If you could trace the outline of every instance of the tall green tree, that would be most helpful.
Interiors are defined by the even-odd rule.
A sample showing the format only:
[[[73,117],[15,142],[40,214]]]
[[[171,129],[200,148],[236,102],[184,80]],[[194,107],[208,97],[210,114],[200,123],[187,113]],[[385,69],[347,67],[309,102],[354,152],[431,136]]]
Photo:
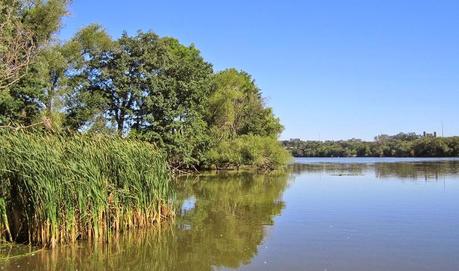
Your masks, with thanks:
[[[100,25],[93,24],[79,31],[66,45],[70,53],[73,57],[70,64],[68,75],[68,82],[70,89],[69,93],[65,99],[66,103],[65,120],[65,127],[76,130],[83,129],[90,129],[94,131],[105,132],[112,130],[106,127],[104,112],[106,105],[104,98],[100,79],[102,70],[103,59],[107,58],[114,47],[114,43],[111,38]]]
[[[42,50],[36,57],[33,63],[30,65],[29,70],[19,81],[10,87],[8,92],[2,93],[2,98],[0,102],[1,113],[0,118],[2,122],[13,122],[19,124],[28,125],[39,120],[40,117],[55,118],[60,109],[62,93],[66,79],[64,75],[67,65],[67,60],[62,51],[60,46],[53,46]]]
[[[248,135],[269,136],[278,137],[283,128],[278,119],[274,115],[271,108],[265,106],[260,90],[256,85],[254,81],[248,73],[231,69],[227,69],[215,75],[213,82],[213,92],[209,101],[209,108],[207,118],[209,125],[213,130],[217,138],[232,138],[239,135]]]
[[[161,49],[160,53],[162,62],[158,69],[150,73],[149,86],[145,97],[140,106],[139,120],[135,123],[134,128],[142,137],[154,142],[166,149],[172,165],[178,167],[186,167],[197,164],[200,160],[209,143],[209,138],[207,130],[207,125],[204,118],[207,107],[207,101],[210,94],[210,82],[212,74],[212,66],[203,59],[198,49],[193,46],[184,46],[175,39],[171,38],[164,38],[159,41]]]
[[[206,144],[206,125],[204,118],[207,97],[210,92],[211,65],[204,61],[199,52],[194,46],[185,46],[172,38],[161,38],[151,32],[140,32],[135,36],[124,35],[109,46],[82,46],[83,64],[73,74],[74,89],[68,104],[67,118],[69,126],[78,129],[100,129],[101,126],[115,131],[120,135],[131,135],[153,142],[166,150],[172,165],[183,166],[194,164],[199,160],[199,156]],[[76,40],[84,40],[88,37],[103,37],[100,28],[93,27],[77,35]]]
[[[211,146],[205,157],[203,164],[207,167],[227,168],[234,167],[238,168],[242,165],[247,165],[265,170],[270,170],[278,167],[289,160],[289,155],[276,140],[283,128],[279,121],[270,108],[265,105],[261,92],[249,74],[245,72],[232,69],[227,69],[215,75],[212,84],[212,94],[209,99],[209,103],[206,118],[209,128],[209,133],[212,138]]]
[[[42,0],[29,1],[23,0],[0,0],[0,90],[4,90],[19,80],[24,74],[26,69],[33,61],[35,57],[42,48],[51,38],[53,34],[60,28],[62,16],[66,14],[67,0],[50,0],[46,1]]]
[[[57,80],[53,83],[51,77],[62,77],[63,64],[66,60],[58,46],[50,46],[52,35],[59,29],[62,17],[66,12],[67,1],[62,0],[34,1],[0,0],[0,124],[30,124],[46,106],[51,113],[51,104],[56,104]]]
[[[68,100],[67,123],[70,127],[77,129],[87,129],[98,130],[106,128],[115,131],[122,136],[127,128],[127,124],[132,118],[133,110],[139,98],[140,92],[141,56],[136,44],[125,35],[118,41],[113,41],[99,25],[93,25],[81,30],[71,42],[80,52],[81,59],[72,74],[72,81],[73,90]]]

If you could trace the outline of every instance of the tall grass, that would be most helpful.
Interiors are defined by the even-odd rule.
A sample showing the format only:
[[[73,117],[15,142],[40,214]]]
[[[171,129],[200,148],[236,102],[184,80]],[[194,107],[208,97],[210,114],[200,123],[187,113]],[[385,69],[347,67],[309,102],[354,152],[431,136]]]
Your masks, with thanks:
[[[81,239],[99,240],[108,238],[111,234],[134,228],[155,224],[163,218],[172,214],[169,202],[171,191],[169,184],[170,176],[166,161],[160,151],[148,143],[104,136],[75,135],[70,137],[39,133],[0,131],[0,239],[23,242],[45,246],[54,246],[58,243],[66,243]]]

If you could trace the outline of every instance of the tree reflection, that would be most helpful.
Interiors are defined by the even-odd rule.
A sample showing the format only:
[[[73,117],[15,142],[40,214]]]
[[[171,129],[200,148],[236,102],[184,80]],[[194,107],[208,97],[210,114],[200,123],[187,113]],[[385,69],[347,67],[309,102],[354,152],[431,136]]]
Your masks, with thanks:
[[[196,199],[195,207],[178,218],[179,225],[189,225],[190,229],[179,236],[178,244],[187,244],[193,253],[185,253],[189,258],[184,261],[185,264],[192,263],[193,267],[198,266],[197,270],[206,270],[213,266],[220,266],[236,268],[243,264],[250,262],[251,258],[256,255],[258,246],[264,237],[265,229],[264,225],[272,225],[274,216],[279,215],[284,205],[280,198],[287,183],[287,176],[269,176],[255,175],[246,173],[226,176],[213,176],[201,178],[192,185],[183,185],[181,195],[189,196],[193,195]]]
[[[453,161],[421,162],[409,162],[375,163],[371,164],[359,163],[342,163],[344,164],[334,163],[300,164],[299,163],[291,165],[290,170],[292,174],[297,175],[308,172],[311,173],[321,173],[329,175],[345,176],[354,175],[375,174],[376,177],[381,179],[394,177],[403,179],[420,180],[437,180],[441,177],[452,176],[459,176],[459,161]]]

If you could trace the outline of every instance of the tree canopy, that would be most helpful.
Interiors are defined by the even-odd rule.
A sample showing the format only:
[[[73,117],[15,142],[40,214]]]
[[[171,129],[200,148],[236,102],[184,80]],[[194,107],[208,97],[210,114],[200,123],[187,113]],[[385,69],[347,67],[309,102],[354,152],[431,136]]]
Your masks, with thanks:
[[[40,51],[45,44],[49,42],[53,34],[59,29],[62,17],[66,12],[67,0],[50,0],[46,1],[42,0],[31,1],[21,0],[0,0],[0,90],[4,90],[19,80],[24,74],[26,69]]]
[[[244,164],[266,168],[272,168],[285,163],[272,155],[286,153],[276,140],[282,130],[282,126],[269,107],[265,105],[261,91],[247,72],[230,69],[215,73],[211,64],[206,61],[194,45],[185,45],[170,37],[161,37],[153,32],[138,31],[134,36],[124,33],[118,38],[113,40],[100,25],[90,25],[76,33],[74,37],[64,43],[52,40],[52,34],[60,27],[60,18],[65,14],[67,1],[36,1],[27,7],[23,1],[1,0],[15,4],[11,7],[2,5],[0,11],[13,15],[2,27],[2,35],[14,37],[14,31],[27,31],[31,42],[23,53],[24,68],[11,79],[4,77],[1,81],[6,90],[0,93],[0,126],[11,125],[32,126],[41,121],[48,129],[73,133],[101,133],[133,138],[153,143],[166,153],[170,164],[173,168],[232,167]],[[11,49],[10,42],[5,39],[0,42],[4,52]],[[222,150],[238,159],[229,160],[219,155]],[[9,25],[16,27],[13,32],[6,29]],[[228,144],[240,147],[236,148],[224,148]],[[8,73],[7,67],[2,67],[2,73]]]
[[[240,135],[278,136],[283,128],[278,119],[273,114],[271,109],[265,106],[260,90],[256,85],[254,81],[248,73],[234,69],[227,69],[215,75],[213,81],[213,92],[209,100],[208,123],[214,131],[225,137],[232,137]]]

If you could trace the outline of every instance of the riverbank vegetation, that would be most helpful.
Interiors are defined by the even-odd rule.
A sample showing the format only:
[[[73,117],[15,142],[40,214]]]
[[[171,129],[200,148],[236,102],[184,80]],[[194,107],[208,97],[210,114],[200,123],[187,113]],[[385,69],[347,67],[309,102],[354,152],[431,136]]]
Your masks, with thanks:
[[[52,246],[60,242],[68,242],[83,238],[100,239],[109,233],[158,222],[167,212],[167,203],[171,192],[168,185],[170,171],[193,171],[212,168],[237,168],[245,166],[266,170],[282,167],[288,162],[289,154],[277,140],[283,128],[278,119],[265,104],[261,91],[248,73],[231,68],[216,72],[194,45],[183,45],[177,39],[159,36],[153,32],[138,32],[134,35],[123,33],[117,40],[110,37],[100,25],[91,25],[80,30],[75,36],[64,42],[57,40],[55,33],[60,29],[62,17],[66,15],[68,0],[31,1],[13,0],[0,0],[0,222],[0,238],[4,239]]]
[[[277,167],[286,163],[270,155],[284,152],[282,146],[275,142],[283,128],[279,121],[265,104],[260,90],[248,73],[231,68],[218,72],[214,71],[211,64],[206,61],[194,45],[183,45],[176,39],[169,37],[161,37],[152,32],[138,32],[134,35],[123,34],[117,39],[111,38],[100,25],[91,25],[81,30],[72,38],[65,42],[56,41],[52,34],[59,29],[61,16],[65,14],[65,0],[37,1],[32,5],[26,5],[26,1],[14,0],[1,0],[4,13],[13,14],[15,18],[27,18],[37,16],[50,25],[37,28],[12,23],[11,30],[1,28],[3,32],[11,34],[8,42],[1,44],[1,55],[6,57],[6,52],[14,49],[14,33],[26,27],[28,33],[37,33],[44,41],[38,39],[24,69],[17,70],[18,76],[12,81],[2,77],[3,87],[0,96],[0,126],[28,126],[43,122],[50,130],[83,133],[117,135],[124,138],[132,138],[154,144],[166,154],[169,163],[173,169],[193,170],[211,167],[236,166],[240,163],[263,168]],[[270,140],[270,151],[251,152],[250,156],[258,156],[248,159],[240,159],[235,163],[215,156],[213,151],[233,141],[261,144]],[[242,156],[243,149],[233,148],[234,155]],[[7,73],[6,67],[1,66],[2,72]]]
[[[414,133],[401,133],[392,136],[386,135],[376,136],[374,141],[365,141],[357,139],[334,141],[304,141],[297,139],[293,139],[281,142],[295,157],[459,157],[459,137],[438,137],[432,134],[419,135]]]
[[[172,194],[169,184],[170,175],[162,153],[155,147],[148,143],[98,135],[94,136],[82,135],[63,136],[51,135],[45,133],[13,132],[1,131],[0,136],[0,189],[0,238],[12,241],[24,242],[47,246],[53,246],[58,243],[74,242],[78,239],[104,239],[112,233],[116,233],[132,228],[143,227],[158,223],[164,218],[172,215],[169,200]]]
[[[148,270],[163,271],[170,270],[205,271],[214,269],[217,265],[235,269],[243,266],[255,256],[267,234],[267,225],[273,225],[276,217],[280,215],[285,207],[282,195],[290,180],[287,174],[271,175],[232,171],[212,176],[184,176],[174,183],[176,194],[175,204],[178,215],[172,225],[165,221],[158,230],[141,230],[128,232],[107,243],[103,242],[95,243],[82,242],[77,245],[60,246],[55,249],[38,252],[32,257],[13,259],[7,262],[1,262],[2,251],[0,246],[0,266],[4,266],[6,270],[19,268],[17,266],[33,266],[35,271],[90,270]],[[13,257],[23,251],[12,251],[9,257]],[[23,250],[30,253],[25,247]]]
[[[282,167],[285,165],[285,161],[289,161],[290,157],[289,153],[284,149],[280,147],[278,142],[275,138],[269,137],[264,137],[245,135],[229,140],[222,141],[208,152],[206,156],[210,164],[215,165],[215,169],[227,169],[244,167],[254,167],[263,171],[271,171]]]

